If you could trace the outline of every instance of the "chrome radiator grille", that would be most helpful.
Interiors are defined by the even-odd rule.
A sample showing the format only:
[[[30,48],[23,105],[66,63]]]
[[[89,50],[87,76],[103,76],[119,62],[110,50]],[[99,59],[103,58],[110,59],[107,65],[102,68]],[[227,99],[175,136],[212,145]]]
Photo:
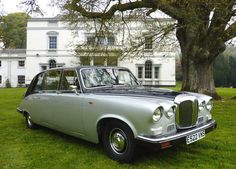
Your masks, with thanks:
[[[181,129],[182,128],[188,128],[194,126],[196,124],[198,117],[198,101],[196,100],[194,101],[188,100],[181,102],[178,107],[176,113],[176,121],[177,127]]]

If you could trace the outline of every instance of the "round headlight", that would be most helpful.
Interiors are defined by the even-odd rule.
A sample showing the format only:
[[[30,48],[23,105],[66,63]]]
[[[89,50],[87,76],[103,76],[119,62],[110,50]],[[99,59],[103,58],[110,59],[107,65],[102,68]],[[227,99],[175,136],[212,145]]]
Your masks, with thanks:
[[[203,110],[203,108],[204,108],[206,104],[205,101],[202,101],[199,105],[199,111]]]
[[[159,121],[162,116],[163,108],[162,107],[158,107],[154,112],[152,117],[154,122],[155,122]]]
[[[166,113],[167,118],[172,118],[174,116],[176,109],[176,107],[174,106],[170,108]]]
[[[206,105],[206,109],[209,111],[211,111],[211,110],[213,107],[213,100],[210,100]]]

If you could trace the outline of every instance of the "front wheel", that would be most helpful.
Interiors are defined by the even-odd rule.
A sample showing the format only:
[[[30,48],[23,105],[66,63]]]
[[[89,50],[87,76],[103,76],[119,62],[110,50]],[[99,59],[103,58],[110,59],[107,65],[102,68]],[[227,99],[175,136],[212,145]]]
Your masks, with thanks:
[[[104,147],[110,157],[115,160],[121,162],[127,163],[132,161],[134,154],[135,147],[135,143],[132,131],[131,130],[127,125],[121,122],[117,121],[113,121],[113,122],[108,123],[105,127],[102,138]]]
[[[32,123],[31,116],[27,113],[26,112],[25,117],[26,126],[31,129],[37,129],[38,127],[38,125],[33,122]]]

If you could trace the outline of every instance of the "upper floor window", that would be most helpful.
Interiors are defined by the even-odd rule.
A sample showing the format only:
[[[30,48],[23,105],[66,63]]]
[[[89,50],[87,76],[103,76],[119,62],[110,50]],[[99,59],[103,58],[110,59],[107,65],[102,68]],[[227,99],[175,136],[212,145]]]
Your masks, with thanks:
[[[18,66],[20,67],[24,67],[25,65],[25,61],[18,61]]]
[[[152,49],[153,48],[152,43],[153,43],[152,39],[153,38],[148,36],[146,37],[145,38],[145,49]]]
[[[145,78],[150,79],[152,78],[152,62],[149,60],[148,59],[145,63]]]
[[[95,37],[93,36],[88,36],[87,39],[87,44],[90,45],[94,45],[95,41]]]
[[[57,49],[57,36],[49,36],[49,49]]]
[[[87,43],[88,45],[92,45],[96,44],[94,45],[98,44],[96,45],[106,46],[106,45],[110,46],[115,44],[115,40],[114,36],[99,36],[91,35],[93,36],[89,35],[91,36],[87,36]]]
[[[25,76],[23,75],[19,75],[18,78],[18,84],[20,85],[25,84]]]
[[[2,63],[0,59],[0,68],[2,65]]]
[[[50,59],[52,60],[49,60],[49,68],[51,69],[52,68],[56,68],[57,66],[56,61],[54,59]]]
[[[110,36],[108,37],[107,38],[107,44],[110,45],[114,45],[115,40],[114,36]]]

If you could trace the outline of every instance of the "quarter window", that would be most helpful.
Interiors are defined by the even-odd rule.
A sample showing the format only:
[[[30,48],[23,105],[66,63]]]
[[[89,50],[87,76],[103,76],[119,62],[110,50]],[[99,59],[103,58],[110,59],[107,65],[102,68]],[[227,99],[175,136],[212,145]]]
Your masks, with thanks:
[[[57,49],[57,36],[49,36],[49,49]]]
[[[23,75],[19,75],[18,78],[18,84],[20,85],[25,84],[25,76]]]
[[[58,90],[59,83],[60,79],[60,71],[56,70],[57,71],[52,70],[54,71],[49,71],[45,74],[42,85],[42,90]]]
[[[145,63],[145,78],[147,79],[151,79],[152,77],[152,62],[149,60],[148,59]]]
[[[42,89],[42,85],[44,74],[45,73],[42,73],[38,75],[37,80],[37,81],[33,90],[35,92],[41,91]]]

